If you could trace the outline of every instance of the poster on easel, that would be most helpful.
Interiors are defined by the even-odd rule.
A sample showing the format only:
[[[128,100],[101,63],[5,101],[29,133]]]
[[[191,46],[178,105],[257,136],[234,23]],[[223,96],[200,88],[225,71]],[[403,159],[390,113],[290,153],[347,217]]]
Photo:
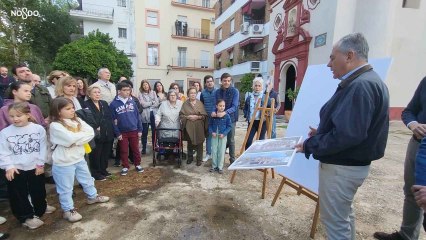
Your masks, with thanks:
[[[253,143],[244,153],[229,166],[228,170],[259,169],[271,168],[280,167],[287,167],[291,165],[291,163],[295,156],[295,151],[294,146],[302,141],[302,136],[297,136],[295,137],[288,137],[272,139],[258,140]]]

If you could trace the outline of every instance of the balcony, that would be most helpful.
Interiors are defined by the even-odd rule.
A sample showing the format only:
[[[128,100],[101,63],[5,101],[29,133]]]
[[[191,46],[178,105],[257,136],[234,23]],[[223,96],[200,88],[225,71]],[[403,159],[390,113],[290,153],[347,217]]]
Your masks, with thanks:
[[[214,71],[214,78],[220,78],[220,77],[223,73],[227,73],[231,74],[231,75],[236,78],[232,78],[238,82],[241,77],[242,76],[247,73],[261,73],[262,75],[266,75],[268,71],[267,68],[267,61],[259,61],[247,60],[247,61],[232,65],[232,66],[221,68],[217,70]]]
[[[212,64],[210,60],[193,59],[179,58],[172,58],[172,64],[171,62],[172,69],[183,69],[187,70],[189,69],[201,71],[213,71]]]
[[[114,13],[114,9],[115,8],[98,5],[90,4],[85,4],[81,10],[76,9],[70,10],[70,16],[76,19],[83,20],[87,20],[100,22],[113,23]]]
[[[175,6],[186,7],[196,9],[209,11],[213,12],[214,11],[214,7],[216,0],[172,0],[171,3]]]
[[[175,26],[172,26],[172,37],[175,38],[204,41],[213,42],[214,40],[214,31],[202,30],[204,29],[191,28]]]

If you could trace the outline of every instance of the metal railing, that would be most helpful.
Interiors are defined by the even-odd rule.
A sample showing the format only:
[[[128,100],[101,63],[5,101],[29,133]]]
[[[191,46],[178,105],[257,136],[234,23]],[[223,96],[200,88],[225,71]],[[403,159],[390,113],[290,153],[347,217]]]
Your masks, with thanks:
[[[172,2],[189,5],[206,8],[212,9],[214,6],[214,2],[215,4],[216,0],[172,0]]]
[[[196,38],[201,39],[214,40],[214,32],[212,31],[208,31],[200,29],[194,28],[190,28],[174,25],[176,26],[172,26],[172,35],[175,36],[179,36]]]
[[[74,14],[90,16],[91,17],[97,17],[111,19],[112,21],[114,14],[114,8],[110,7],[103,6],[91,4],[85,4],[82,8],[81,10],[76,9],[74,10],[70,10],[70,12],[71,16],[74,12]]]
[[[181,57],[182,58],[172,58],[172,67],[192,68],[205,69],[213,68],[211,63],[210,60],[193,59],[189,59]]]

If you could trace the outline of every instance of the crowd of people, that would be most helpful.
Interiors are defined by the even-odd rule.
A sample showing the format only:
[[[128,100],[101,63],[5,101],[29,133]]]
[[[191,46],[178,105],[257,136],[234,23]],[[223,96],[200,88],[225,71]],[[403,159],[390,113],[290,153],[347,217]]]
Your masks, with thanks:
[[[13,78],[8,75],[7,67],[0,67],[0,92],[2,96],[0,114],[0,167],[3,171],[0,175],[6,179],[11,211],[17,220],[30,229],[36,229],[43,225],[42,216],[56,210],[46,202],[45,175],[53,177],[64,218],[73,223],[83,218],[75,209],[73,201],[73,190],[75,178],[87,196],[87,204],[108,202],[110,197],[99,195],[94,181],[104,181],[112,174],[107,170],[114,139],[118,141],[115,154],[115,167],[122,167],[120,175],[126,177],[132,163],[137,173],[143,173],[142,156],[147,154],[149,128],[151,128],[151,153],[155,155],[155,138],[178,138],[178,132],[170,129],[182,130],[183,140],[187,142],[187,164],[191,164],[195,158],[197,167],[211,159],[213,163],[208,171],[222,174],[225,160],[225,149],[229,147],[229,161],[231,165],[235,159],[235,127],[238,120],[240,91],[232,85],[232,76],[225,72],[220,78],[221,88],[215,88],[214,79],[209,75],[205,76],[203,83],[197,82],[187,88],[186,97],[178,83],[172,83],[167,92],[160,80],[152,86],[148,81],[142,81],[136,94],[133,89],[133,83],[122,76],[115,85],[111,80],[111,72],[106,68],[99,68],[97,81],[90,85],[85,80],[60,70],[51,71],[47,79],[50,85],[46,88],[40,84],[40,77],[23,64],[12,67]],[[384,156],[389,127],[389,94],[386,86],[368,62],[368,43],[362,34],[356,33],[345,36],[334,45],[328,65],[333,73],[333,77],[341,80],[336,92],[320,111],[320,122],[318,128],[310,128],[307,139],[294,147],[308,158],[312,155],[320,161],[319,174],[319,190],[320,218],[329,239],[355,239],[355,225],[352,203],[357,190],[363,183],[369,172],[371,162]],[[374,237],[381,240],[418,239],[426,203],[426,129],[425,78],[421,82],[414,96],[402,114],[403,121],[414,134],[407,148],[404,173],[404,191],[405,197],[401,230],[390,234],[376,231]],[[245,148],[249,148],[260,125],[261,113],[254,114],[256,103],[260,100],[260,106],[271,106],[271,101],[265,98],[268,92],[270,97],[275,99],[275,110],[280,110],[280,101],[276,92],[259,76],[253,79],[252,92],[245,94],[244,117],[253,123]],[[259,132],[260,140],[266,137],[266,123]],[[176,151],[167,151],[166,156],[175,160]],[[276,137],[275,118],[271,137]],[[156,128],[169,128],[156,135]],[[7,238],[8,234],[0,234],[0,239]],[[0,217],[0,224],[6,220]],[[139,140],[143,146],[139,150]]]

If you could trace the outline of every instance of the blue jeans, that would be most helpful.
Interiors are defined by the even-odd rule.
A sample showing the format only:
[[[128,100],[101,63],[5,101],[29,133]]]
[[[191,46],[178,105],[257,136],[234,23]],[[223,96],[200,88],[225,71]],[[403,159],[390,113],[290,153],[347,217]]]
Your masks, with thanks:
[[[97,198],[97,191],[94,185],[94,179],[91,175],[86,161],[83,158],[81,161],[69,166],[61,166],[53,165],[52,168],[53,177],[56,184],[56,189],[59,196],[59,200],[62,208],[64,212],[74,209],[74,203],[72,197],[74,182],[75,177],[82,186],[84,191],[89,199]]]
[[[208,134],[206,138],[206,153],[207,155],[211,155],[212,153],[212,138],[211,134]]]
[[[423,138],[420,145],[416,156],[415,171],[415,181],[416,185],[419,185],[426,186],[426,138]]]
[[[153,140],[154,141],[155,123],[155,117],[152,111],[150,113],[150,122],[148,123],[143,123],[142,140],[142,152],[146,152],[147,138],[148,134],[149,126],[151,126],[152,136],[152,146],[154,146]]]

